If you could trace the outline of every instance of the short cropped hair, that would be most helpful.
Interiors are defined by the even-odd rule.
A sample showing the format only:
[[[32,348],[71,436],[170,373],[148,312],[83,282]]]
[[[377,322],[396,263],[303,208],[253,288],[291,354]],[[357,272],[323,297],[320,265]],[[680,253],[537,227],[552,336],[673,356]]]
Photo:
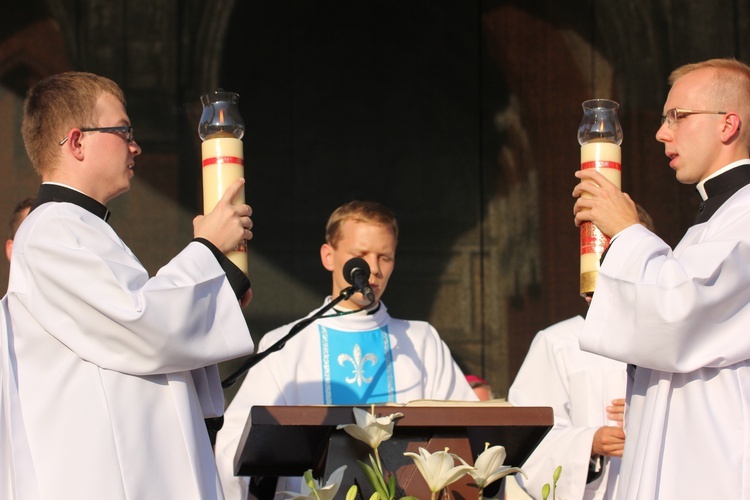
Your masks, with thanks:
[[[669,83],[672,85],[681,78],[697,70],[706,69],[715,69],[720,71],[731,72],[744,75],[746,77],[750,78],[750,66],[734,58],[716,58],[694,63],[686,64],[673,70],[669,78]]]
[[[85,72],[66,72],[53,75],[38,82],[29,90],[24,105],[24,113],[22,123],[22,134],[27,153],[36,172],[40,175],[53,169],[60,153],[60,142],[72,127],[96,127],[96,101],[104,94],[111,94],[125,105],[124,93],[117,84],[108,78]]]
[[[34,195],[26,198],[18,203],[14,209],[9,224],[9,229],[8,238],[13,240],[18,229],[25,216],[24,211],[29,210],[36,198]]]
[[[710,69],[715,70],[713,85],[708,91],[707,96],[714,111],[723,111],[728,112],[733,111],[739,113],[742,124],[740,131],[741,141],[747,145],[750,140],[750,133],[745,125],[750,122],[750,66],[734,58],[717,58],[696,63],[686,64],[674,70],[669,77],[669,82],[672,86],[681,78],[697,70]]]
[[[392,231],[397,242],[398,240],[399,229],[397,220],[393,212],[379,203],[370,201],[362,201],[354,200],[343,205],[336,209],[331,215],[326,226],[325,241],[335,249],[341,238],[341,226],[347,220],[359,222],[379,224],[389,227]]]

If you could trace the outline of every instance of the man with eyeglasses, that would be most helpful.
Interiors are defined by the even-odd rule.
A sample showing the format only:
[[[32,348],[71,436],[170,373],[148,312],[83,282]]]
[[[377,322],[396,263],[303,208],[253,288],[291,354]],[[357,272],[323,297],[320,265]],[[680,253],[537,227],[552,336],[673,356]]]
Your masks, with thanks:
[[[152,278],[108,223],[107,202],[129,190],[140,146],[135,142],[122,91],[113,81],[88,73],[68,72],[43,79],[30,90],[25,102],[22,132],[29,158],[43,182],[31,211],[14,240],[8,289],[0,310],[0,499],[223,499],[204,418],[221,415],[225,405],[216,363],[252,352],[254,346],[241,310],[251,299],[248,279],[225,255],[238,241],[252,238],[249,205],[232,205],[233,196],[244,186],[241,180],[232,184],[213,212],[194,218],[194,239]]]
[[[638,223],[633,201],[593,169],[576,173],[581,182],[574,188],[576,225],[591,221],[613,240],[600,270],[594,295],[579,342],[582,349],[629,363],[628,407],[625,414],[627,438],[622,463],[619,499],[750,498],[750,322],[750,96],[750,66],[732,59],[715,59],[680,67],[670,75],[671,88],[664,107],[664,117],[655,138],[664,144],[669,163],[680,183],[695,184],[703,200],[694,224],[674,249]]]

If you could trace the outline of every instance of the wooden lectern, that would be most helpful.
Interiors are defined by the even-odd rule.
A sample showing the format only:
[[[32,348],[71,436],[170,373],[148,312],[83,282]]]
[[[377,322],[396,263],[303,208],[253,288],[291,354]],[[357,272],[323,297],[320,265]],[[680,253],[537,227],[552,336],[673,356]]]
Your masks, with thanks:
[[[379,451],[384,469],[396,474],[398,484],[404,494],[422,499],[430,497],[430,491],[411,458],[402,455],[406,451],[417,453],[420,446],[433,453],[447,448],[471,464],[485,448],[485,443],[504,446],[507,452],[506,465],[521,466],[553,425],[553,413],[550,407],[515,407],[481,403],[426,402],[436,406],[409,406],[391,405],[375,407],[375,415],[381,416],[399,412],[405,415],[396,421],[393,437],[381,444]],[[355,422],[351,406],[255,406],[245,427],[235,459],[235,474],[241,476],[300,476],[310,468],[317,478],[327,479],[331,472],[342,465],[348,465],[340,492],[344,494],[353,483],[358,485],[361,498],[368,499],[373,492],[356,460],[370,464],[368,456],[372,451],[368,446],[335,427]],[[478,490],[468,475],[448,487],[451,499],[476,498]],[[357,405],[369,412],[369,405]]]

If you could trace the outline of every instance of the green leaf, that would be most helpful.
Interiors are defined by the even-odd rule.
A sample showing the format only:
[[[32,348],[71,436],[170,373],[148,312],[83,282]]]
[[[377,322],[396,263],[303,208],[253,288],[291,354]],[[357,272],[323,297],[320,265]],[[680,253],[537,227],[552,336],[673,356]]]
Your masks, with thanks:
[[[372,467],[361,461],[357,460],[365,475],[368,481],[372,486],[376,493],[385,500],[389,499],[387,488],[383,479],[377,471],[374,462]],[[372,462],[372,456],[370,456]]]
[[[388,499],[394,499],[396,494],[396,488],[397,486],[396,481],[396,477],[395,475],[391,475],[389,479],[388,487],[388,491],[389,495]]]
[[[363,462],[358,460],[358,462],[366,477],[369,483],[375,488],[378,482],[377,474],[375,472],[373,468]]]
[[[383,500],[388,500],[393,498],[392,494],[389,496],[388,486],[385,481],[385,479],[382,474],[380,467],[378,467],[374,458],[371,454],[369,456],[372,468],[378,480],[378,484],[376,488],[383,498]]]

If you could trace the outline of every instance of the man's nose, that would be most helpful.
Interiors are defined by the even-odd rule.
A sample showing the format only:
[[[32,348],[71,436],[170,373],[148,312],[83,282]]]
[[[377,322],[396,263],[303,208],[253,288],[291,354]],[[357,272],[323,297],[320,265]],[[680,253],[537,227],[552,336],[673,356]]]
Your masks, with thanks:
[[[370,272],[371,274],[376,276],[380,276],[379,260],[376,258],[369,258],[365,260],[368,264],[370,268]]]
[[[669,124],[665,121],[658,129],[655,136],[657,141],[662,142],[666,142],[671,139],[671,130],[668,125]]]

